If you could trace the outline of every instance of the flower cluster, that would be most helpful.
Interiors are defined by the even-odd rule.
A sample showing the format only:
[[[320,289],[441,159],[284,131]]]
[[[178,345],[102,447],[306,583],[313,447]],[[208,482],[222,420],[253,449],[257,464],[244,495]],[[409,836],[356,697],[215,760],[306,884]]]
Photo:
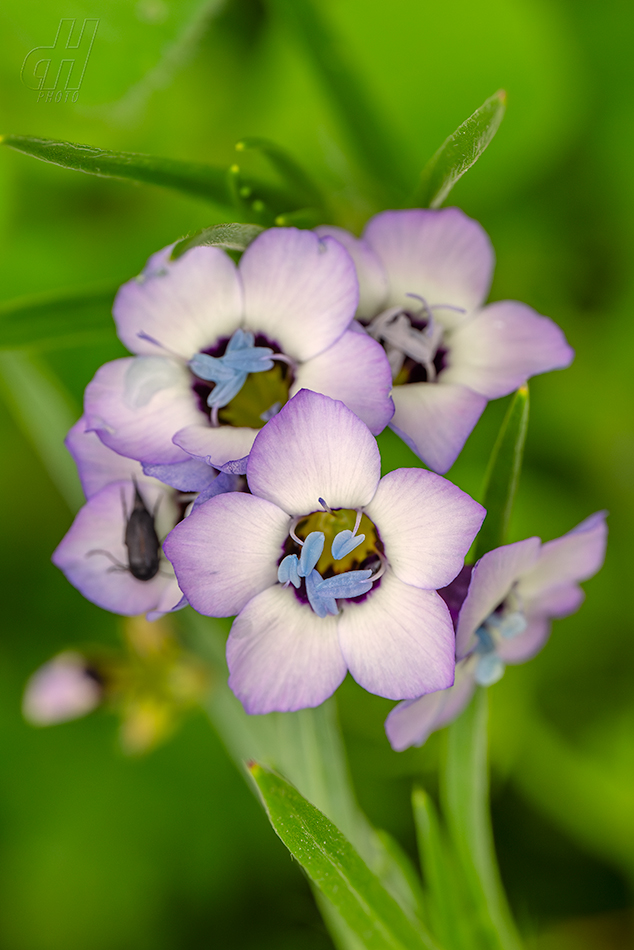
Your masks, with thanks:
[[[297,710],[324,702],[349,672],[365,689],[402,702],[388,720],[388,735],[396,749],[420,740],[467,697],[475,683],[492,683],[507,662],[517,662],[545,639],[549,618],[568,612],[579,602],[577,583],[598,568],[604,528],[597,517],[549,546],[532,539],[494,551],[466,569],[463,562],[485,516],[484,509],[442,475],[452,465],[488,400],[508,394],[532,375],[568,365],[573,355],[557,325],[515,301],[484,306],[494,259],[485,231],[458,210],[382,212],[370,221],[361,240],[334,226],[310,231],[276,227],[258,235],[237,263],[219,247],[197,246],[178,256],[170,246],[152,256],[142,274],[119,289],[113,310],[119,336],[134,355],[102,366],[86,390],[84,413],[66,441],[79,469],[87,501],[52,558],[84,596],[111,612],[155,618],[189,604],[205,616],[235,616],[227,646],[231,687],[250,713]],[[77,708],[88,708],[97,694],[77,660],[66,657],[41,676],[48,708],[60,708],[59,684],[74,682]],[[382,475],[376,437],[389,423],[431,469],[402,469]]]

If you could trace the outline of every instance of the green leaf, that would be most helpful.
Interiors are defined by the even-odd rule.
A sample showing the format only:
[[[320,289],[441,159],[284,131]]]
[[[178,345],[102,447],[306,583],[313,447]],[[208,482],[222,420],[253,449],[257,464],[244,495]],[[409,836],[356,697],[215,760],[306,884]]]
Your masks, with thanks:
[[[446,753],[440,775],[441,798],[444,816],[472,907],[471,947],[486,950],[521,950],[521,943],[508,907],[497,864],[489,813],[487,742],[487,691],[480,687],[471,703],[446,730]]]
[[[449,136],[423,169],[417,191],[413,200],[413,207],[439,208],[455,184],[478,159],[492,140],[502,120],[506,106],[506,93],[502,89],[492,96]]]
[[[473,950],[470,940],[468,914],[465,904],[460,870],[440,823],[433,801],[422,788],[415,788],[412,797],[418,847],[426,890],[426,906],[428,921],[433,934],[447,950]]]
[[[374,103],[348,61],[344,45],[330,29],[321,5],[311,0],[269,0],[270,5],[279,11],[293,31],[306,52],[341,118],[358,160],[384,189],[394,191],[394,186],[406,188],[406,178],[395,136],[384,120],[376,111]]]
[[[6,135],[0,137],[0,143],[43,161],[74,170],[101,177],[129,180],[138,183],[151,184],[170,188],[197,198],[202,198],[225,207],[235,207],[234,194],[230,186],[226,169],[199,163],[194,163],[129,152],[117,152],[80,144],[26,136]],[[284,190],[252,178],[243,178],[242,187],[249,192],[251,209],[256,201],[270,208],[272,217],[285,209],[297,207],[297,201]]]
[[[74,461],[64,446],[64,437],[80,415],[80,409],[54,374],[33,354],[17,351],[0,353],[0,390],[18,425],[34,448],[50,477],[73,513],[85,502]]]
[[[115,329],[111,313],[113,299],[117,289],[116,285],[106,284],[78,290],[41,294],[9,301],[0,305],[0,350],[35,346],[40,349],[84,344],[115,337]]]
[[[251,137],[242,140],[236,144],[236,151],[257,150],[267,157],[273,167],[278,173],[282,179],[291,189],[296,191],[302,203],[323,207],[324,198],[319,188],[294,158],[282,148],[275,143],[265,138]]]
[[[191,248],[198,246],[211,246],[234,251],[244,251],[248,246],[264,229],[260,224],[225,223],[202,229],[178,242],[174,247],[171,254],[171,259],[174,260],[178,258]]]
[[[274,222],[276,226],[285,227],[295,227],[307,229],[311,229],[323,223],[327,218],[322,210],[314,208],[302,208],[295,211],[287,212],[277,216]]]
[[[291,785],[275,772],[252,762],[249,767],[263,801],[266,812],[275,831],[315,884],[338,911],[348,927],[359,936],[366,950],[422,950],[431,946],[430,940],[424,939],[342,833],[316,808],[312,805]]]
[[[520,476],[524,446],[527,432],[529,411],[529,394],[528,385],[524,384],[514,395],[495,443],[486,473],[482,502],[487,512],[482,528],[476,540],[475,557],[477,559],[487,552],[505,543],[513,504]]]

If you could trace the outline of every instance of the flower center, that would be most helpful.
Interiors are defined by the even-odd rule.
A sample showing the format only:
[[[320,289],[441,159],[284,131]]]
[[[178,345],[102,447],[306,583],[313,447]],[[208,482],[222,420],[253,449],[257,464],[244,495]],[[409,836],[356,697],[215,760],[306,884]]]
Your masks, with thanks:
[[[475,676],[476,682],[482,686],[488,686],[498,681],[504,673],[505,665],[497,652],[497,646],[502,640],[514,638],[524,632],[527,626],[527,621],[516,594],[512,592],[504,602],[493,611],[476,631],[478,642],[473,654],[477,657]]]
[[[262,428],[288,401],[290,388],[294,378],[292,361],[264,337],[238,328],[230,339],[220,341],[208,351],[196,354],[188,365],[194,377],[192,388],[199,398],[200,408],[209,415],[212,426],[229,425],[240,427]]]
[[[314,612],[320,617],[339,614],[337,600],[352,600],[366,596],[384,572],[385,561],[382,544],[375,526],[362,511],[349,509],[331,510],[321,498],[322,509],[294,520],[284,549],[285,554],[278,567],[278,581],[286,586],[292,584],[300,601],[309,603]]]
[[[446,309],[465,312],[459,308],[446,304],[429,305],[424,298],[414,294],[407,294],[421,303],[417,311],[396,307],[386,310],[374,318],[366,328],[369,333],[383,345],[391,367],[394,386],[417,382],[435,382],[438,376],[447,365],[448,350],[443,344],[445,328],[433,316],[433,310]]]

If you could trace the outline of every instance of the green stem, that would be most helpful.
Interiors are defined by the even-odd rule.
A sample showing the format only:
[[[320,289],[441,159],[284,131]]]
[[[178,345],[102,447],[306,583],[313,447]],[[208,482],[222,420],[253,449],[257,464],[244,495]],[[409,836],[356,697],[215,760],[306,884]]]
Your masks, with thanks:
[[[393,181],[405,193],[409,183],[401,162],[395,138],[373,107],[372,101],[346,57],[343,44],[330,28],[321,10],[313,0],[269,0],[273,8],[278,10],[292,29],[307,54],[341,117],[358,160],[385,191]]]
[[[443,811],[455,851],[459,859],[473,916],[474,946],[486,950],[520,950],[521,943],[507,903],[497,864],[489,812],[489,802],[487,737],[488,703],[486,690],[479,688],[474,699],[463,713],[448,727],[446,753],[440,774]]]

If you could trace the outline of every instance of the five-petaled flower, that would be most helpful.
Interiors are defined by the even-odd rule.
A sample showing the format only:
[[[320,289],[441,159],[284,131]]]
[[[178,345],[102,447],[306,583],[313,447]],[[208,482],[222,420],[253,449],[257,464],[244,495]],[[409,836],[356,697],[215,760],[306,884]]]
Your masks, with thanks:
[[[451,685],[454,675],[454,634],[449,610],[437,591],[457,575],[485,513],[481,506],[447,480],[423,469],[401,469],[380,477],[380,458],[376,442],[367,426],[340,401],[302,390],[257,435],[247,462],[246,476],[250,492],[220,495],[203,504],[172,531],[163,546],[189,603],[200,613],[215,616],[236,616],[227,645],[231,687],[250,713],[296,710],[321,704],[343,680],[347,669],[366,690],[391,698],[410,698]]]
[[[437,211],[416,209],[382,212],[370,220],[360,240],[338,227],[319,227],[317,233],[338,238],[355,260],[360,284],[360,299],[357,316],[369,334],[384,345],[392,369],[395,412],[391,426],[430,468],[442,473],[450,469],[488,401],[513,392],[532,375],[568,366],[574,356],[560,329],[550,320],[517,301],[501,301],[483,307],[492,277],[494,258],[490,241],[481,226],[454,207]]]
[[[264,232],[244,251],[238,267],[222,249],[207,246],[195,247],[173,261],[170,246],[151,257],[143,273],[120,288],[113,309],[120,339],[137,356],[120,359],[102,366],[86,390],[85,409],[88,424],[111,449],[142,462],[162,465],[182,462],[192,455],[217,467],[247,455],[257,433],[300,388],[308,388],[342,400],[378,434],[393,415],[390,369],[383,348],[373,339],[350,328],[358,302],[358,283],[352,259],[337,241],[293,228],[276,228]]]
[[[497,681],[503,674],[505,665],[522,663],[530,659],[542,648],[549,636],[552,618],[565,617],[579,608],[584,596],[578,583],[593,576],[603,564],[607,535],[604,511],[591,516],[561,538],[543,544],[535,537],[494,549],[483,556],[473,568],[465,567],[459,576],[442,592],[456,620],[456,680],[452,687],[397,706],[387,718],[386,730],[391,746],[397,750],[423,744],[430,734],[455,718],[468,702],[477,684],[487,686]]]

